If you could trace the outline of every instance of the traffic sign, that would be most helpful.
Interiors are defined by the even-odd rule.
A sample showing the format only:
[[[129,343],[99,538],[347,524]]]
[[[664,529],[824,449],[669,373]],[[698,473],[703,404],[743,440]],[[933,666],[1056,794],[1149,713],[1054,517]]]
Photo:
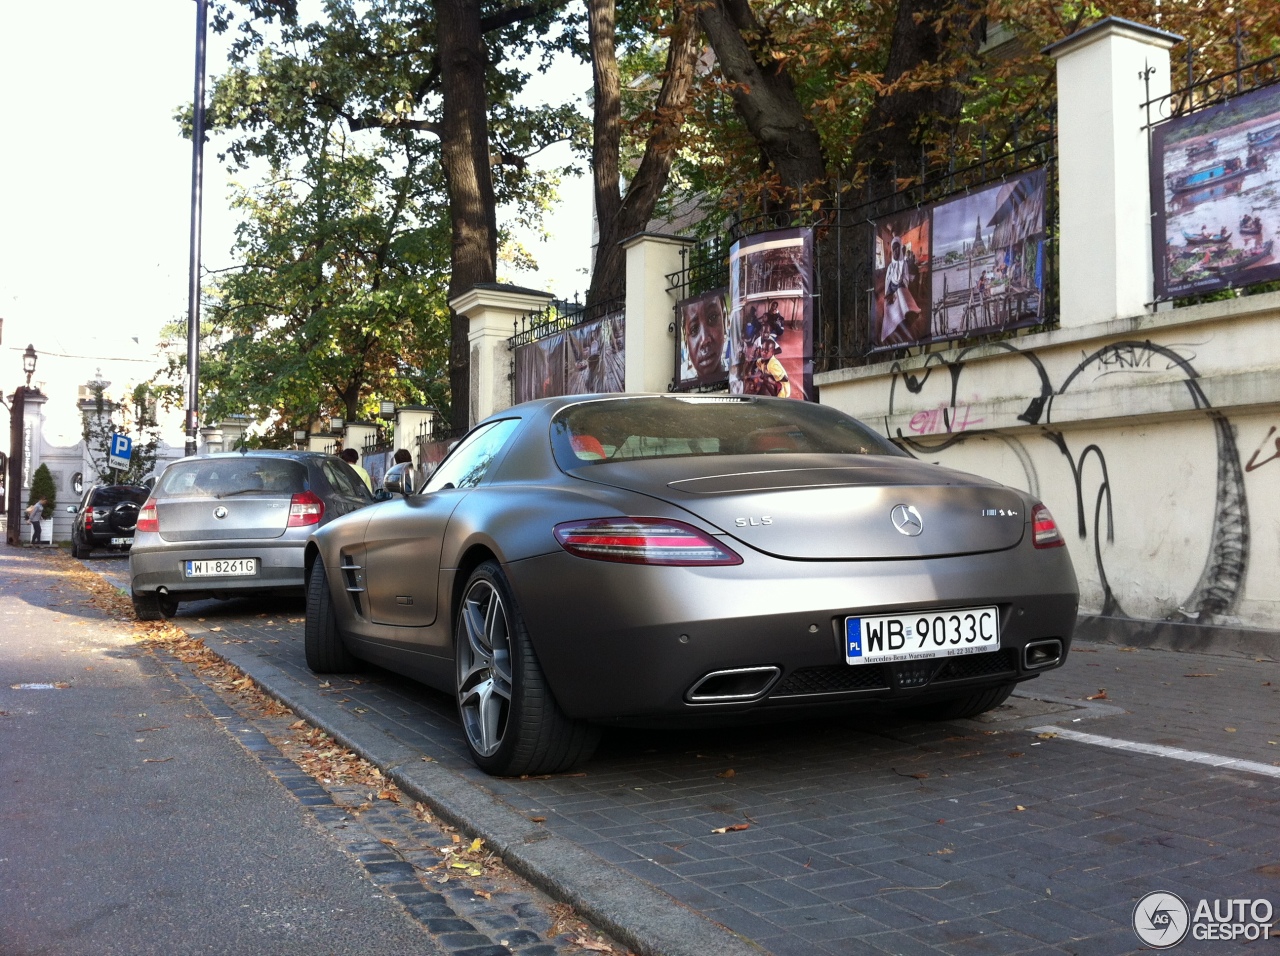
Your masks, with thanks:
[[[132,447],[132,440],[128,435],[121,433],[113,433],[111,436],[109,454],[109,467],[120,469],[127,469],[130,463]]]

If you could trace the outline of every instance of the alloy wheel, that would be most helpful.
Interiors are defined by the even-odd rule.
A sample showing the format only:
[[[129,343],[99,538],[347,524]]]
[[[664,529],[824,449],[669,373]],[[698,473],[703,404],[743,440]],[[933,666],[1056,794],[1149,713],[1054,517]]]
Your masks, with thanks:
[[[511,627],[507,611],[500,594],[488,580],[476,580],[467,593],[460,614],[461,633],[457,651],[457,693],[462,722],[470,744],[477,754],[487,757],[496,753],[505,738],[512,699]]]

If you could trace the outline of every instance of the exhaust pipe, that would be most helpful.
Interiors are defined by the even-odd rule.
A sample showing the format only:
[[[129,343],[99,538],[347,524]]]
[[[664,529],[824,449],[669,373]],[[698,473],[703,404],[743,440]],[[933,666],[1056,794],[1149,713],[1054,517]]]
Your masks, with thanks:
[[[1028,670],[1042,669],[1061,663],[1063,655],[1063,647],[1061,639],[1052,639],[1030,642],[1024,647],[1024,667]]]
[[[781,675],[781,668],[771,665],[714,671],[700,678],[686,693],[686,701],[690,703],[726,703],[751,701],[763,697]]]

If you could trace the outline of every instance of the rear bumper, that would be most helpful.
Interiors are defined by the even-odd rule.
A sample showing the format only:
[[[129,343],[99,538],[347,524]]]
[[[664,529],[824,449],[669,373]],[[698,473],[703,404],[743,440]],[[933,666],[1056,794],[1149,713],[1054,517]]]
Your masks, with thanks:
[[[542,666],[559,704],[571,716],[592,719],[693,718],[770,708],[789,708],[865,702],[916,704],[1022,680],[1063,664],[1069,650],[1078,602],[1075,576],[1065,549],[1034,553],[1029,545],[1004,552],[910,562],[795,562],[749,553],[742,567],[692,569],[609,564],[556,553],[508,565],[508,573]],[[993,605],[999,609],[1001,648],[993,653],[886,664],[847,665],[844,658],[845,617]],[[699,701],[696,689],[709,675],[737,669],[763,675],[766,667],[774,672],[751,700]],[[1057,642],[1047,662],[1028,659],[1027,644]],[[731,688],[739,683],[733,675],[722,682]]]
[[[187,598],[210,594],[237,593],[267,590],[300,589],[304,588],[303,561],[305,541],[237,541],[201,543],[192,547],[168,545],[157,547],[143,540],[147,536],[139,536],[130,552],[130,572],[133,591],[145,593],[161,590]],[[184,570],[187,560],[257,558],[258,572],[255,576],[185,577]]]

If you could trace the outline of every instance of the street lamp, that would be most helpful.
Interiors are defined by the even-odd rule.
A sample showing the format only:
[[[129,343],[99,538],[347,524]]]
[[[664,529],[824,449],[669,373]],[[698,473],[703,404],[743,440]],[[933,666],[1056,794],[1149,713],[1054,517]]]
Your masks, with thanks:
[[[27,394],[33,390],[30,383],[36,368],[37,353],[33,345],[29,345],[23,354],[23,370],[26,376],[26,384],[15,388],[10,414],[10,452],[8,462],[8,477],[6,483],[7,503],[7,517],[6,540],[9,545],[21,546],[21,504],[22,478],[25,461],[25,405]]]
[[[340,416],[333,416],[330,420],[330,429],[332,433],[338,433],[342,431],[345,423],[344,418]]]
[[[380,402],[379,417],[385,420],[390,420],[395,417],[396,408],[396,404],[392,401],[384,400]]]
[[[306,429],[295,429],[293,432],[293,438],[296,445],[301,446],[303,442],[307,439],[308,433]]]

